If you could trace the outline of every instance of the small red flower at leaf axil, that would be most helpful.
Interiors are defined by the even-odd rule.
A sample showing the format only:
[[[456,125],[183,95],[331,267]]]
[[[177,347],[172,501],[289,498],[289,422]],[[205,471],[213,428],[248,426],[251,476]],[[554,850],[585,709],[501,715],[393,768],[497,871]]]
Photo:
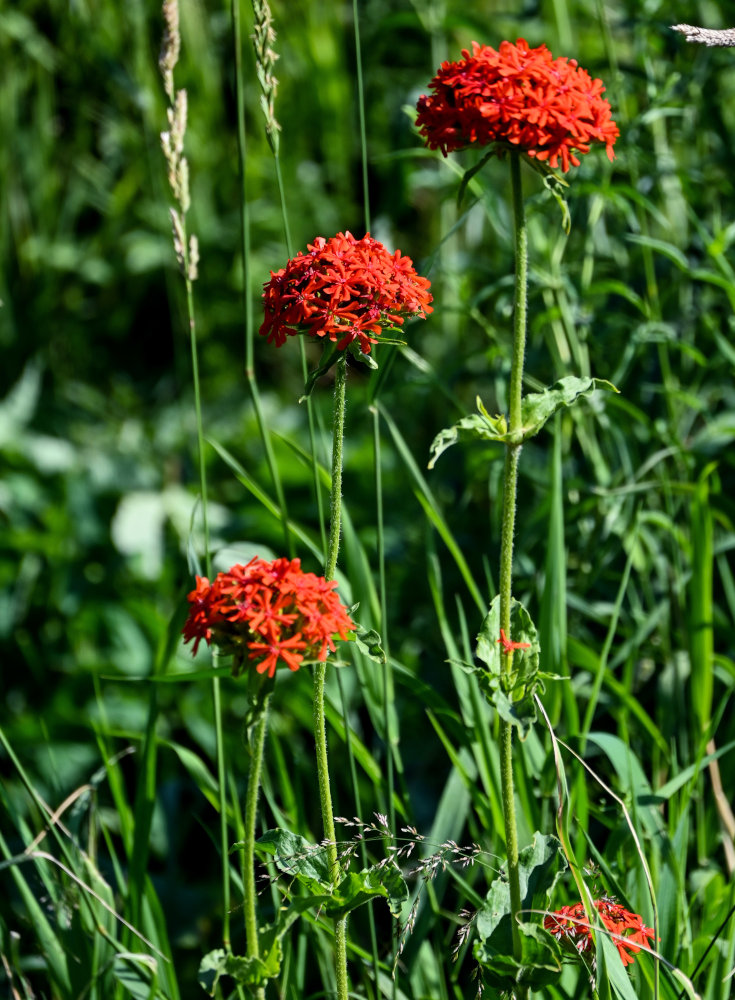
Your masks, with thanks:
[[[502,652],[507,655],[517,649],[526,649],[531,648],[531,644],[527,643],[515,642],[506,637],[504,629],[501,628],[500,633],[500,638],[496,641],[504,646]]]

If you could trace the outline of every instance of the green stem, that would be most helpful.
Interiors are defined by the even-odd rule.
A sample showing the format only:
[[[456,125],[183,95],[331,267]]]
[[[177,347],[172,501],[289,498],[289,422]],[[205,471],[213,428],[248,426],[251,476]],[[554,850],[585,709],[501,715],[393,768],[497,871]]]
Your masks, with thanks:
[[[259,958],[259,944],[256,905],[255,864],[255,844],[258,797],[259,793],[270,695],[265,698],[252,732],[245,813],[245,821],[243,857],[244,902],[247,951],[250,958]],[[258,987],[255,994],[257,1000],[265,1000],[265,987]]]
[[[216,676],[212,680],[213,711],[216,741],[216,758],[218,782],[218,800],[220,819],[220,847],[222,863],[221,879],[222,889],[223,921],[222,936],[224,948],[230,950],[230,886],[228,852],[228,833],[225,776],[225,754],[223,734],[220,680]],[[212,570],[208,516],[207,487],[201,397],[192,280],[186,275],[186,294],[191,346],[192,373],[194,393],[198,451],[206,575],[211,580]],[[213,665],[216,666],[216,652],[213,656]]]
[[[359,124],[361,151],[363,199],[366,232],[371,229],[371,219],[369,195],[367,145],[364,91],[360,34],[360,26],[358,4],[358,0],[353,0],[353,16],[357,78],[357,91],[359,115]]]
[[[334,411],[330,506],[330,525],[325,572],[325,579],[330,580],[334,579],[339,548],[341,525],[343,443],[346,402],[346,357],[344,351],[335,366]]]
[[[510,156],[515,246],[515,275],[512,361],[510,391],[510,427],[511,431],[520,429],[521,419],[522,383],[526,341],[527,319],[528,251],[528,239],[523,199],[520,154],[512,152]]]
[[[336,882],[339,876],[339,868],[328,765],[324,693],[326,674],[326,662],[318,662],[315,669],[314,692],[314,729],[318,783],[323,826],[331,879]],[[335,575],[340,540],[342,489],[342,464],[346,395],[346,358],[343,353],[335,367],[335,388],[330,511],[330,527],[324,578],[331,581]],[[335,969],[337,984],[337,1000],[348,1000],[348,989],[346,943],[346,917],[335,920]]]
[[[522,189],[520,156],[515,152],[510,154],[515,247],[515,274],[513,340],[509,408],[509,428],[511,435],[521,430],[522,383],[527,324],[527,294],[528,246]],[[522,949],[518,918],[521,908],[521,900],[518,864],[518,844],[513,775],[513,733],[511,724],[502,719],[500,726],[501,786],[510,894],[513,949],[516,962],[522,959]],[[500,623],[505,635],[511,640],[512,574],[512,560],[517,488],[517,473],[520,444],[512,440],[507,444],[504,470],[500,568]],[[511,688],[513,653],[502,653],[502,668],[504,687]],[[517,1000],[527,995],[527,989],[520,987],[515,990]]]
[[[202,520],[204,540],[205,562],[207,576],[211,578],[211,563],[208,512],[208,505],[203,426],[197,344],[192,282],[190,278],[185,277],[187,309],[190,337],[192,373],[195,409],[200,487],[202,506]]]
[[[323,546],[325,542],[322,492],[319,475],[319,465],[316,442],[316,434],[313,402],[309,394],[306,400],[307,417],[314,491],[317,504],[317,510]],[[293,255],[291,237],[284,184],[279,153],[274,150],[274,164],[280,203],[285,245],[289,260]],[[308,376],[308,367],[305,343],[305,337],[298,337],[303,380],[305,384]]]

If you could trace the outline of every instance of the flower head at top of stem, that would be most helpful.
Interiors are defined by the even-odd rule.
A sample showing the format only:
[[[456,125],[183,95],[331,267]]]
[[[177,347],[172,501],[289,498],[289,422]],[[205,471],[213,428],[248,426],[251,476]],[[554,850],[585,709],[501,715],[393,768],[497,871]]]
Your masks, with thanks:
[[[592,142],[604,143],[610,160],[619,130],[612,118],[610,105],[602,95],[605,88],[599,79],[594,79],[573,59],[553,58],[545,44],[532,49],[522,37],[515,44],[504,40],[498,50],[473,42],[472,51],[462,50],[463,59],[456,62],[444,62],[429,85],[433,93],[419,98],[417,125],[429,148],[442,150],[443,154],[473,145],[482,146],[500,143],[556,168],[560,161],[563,172],[580,163],[578,155],[587,153]]]
[[[638,944],[648,948],[649,940],[654,939],[654,931],[644,925],[641,916],[629,911],[611,897],[604,896],[594,901],[594,906],[598,913],[604,927],[614,935],[613,939],[624,965],[631,964],[634,960],[633,956],[640,950]],[[564,945],[581,955],[590,952],[594,949],[591,926],[586,916],[583,904],[579,902],[570,906],[565,906],[547,915],[544,919],[544,927]]]
[[[334,638],[347,639],[354,625],[336,592],[336,583],[300,569],[300,559],[279,558],[269,563],[255,556],[247,565],[235,565],[228,572],[219,573],[211,585],[207,578],[197,576],[195,589],[188,594],[189,612],[183,631],[185,642],[194,641],[193,651],[195,655],[202,638],[207,644],[216,643],[222,652],[234,656],[233,674],[241,673],[246,655],[258,673],[272,678],[280,662],[297,671],[303,661],[325,661],[329,652],[335,650]]]
[[[264,319],[259,332],[280,348],[288,337],[306,333],[330,340],[340,352],[356,341],[360,351],[367,355],[380,336],[383,329],[401,327],[408,316],[423,317],[432,312],[429,280],[418,275],[410,258],[397,251],[390,253],[382,243],[367,234],[360,240],[345,231],[329,239],[317,237],[306,253],[300,252],[270,278],[264,287]]]

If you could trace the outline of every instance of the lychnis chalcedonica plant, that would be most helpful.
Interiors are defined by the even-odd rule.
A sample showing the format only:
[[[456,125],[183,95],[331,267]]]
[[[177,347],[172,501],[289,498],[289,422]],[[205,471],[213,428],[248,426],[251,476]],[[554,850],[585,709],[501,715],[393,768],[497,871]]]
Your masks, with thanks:
[[[553,171],[559,166],[565,174],[594,143],[604,144],[611,160],[618,133],[601,81],[593,78],[573,60],[553,57],[545,45],[532,48],[521,38],[514,44],[505,40],[498,49],[475,43],[460,61],[444,63],[430,84],[431,93],[419,99],[417,124],[427,145],[444,153],[478,146],[488,150],[464,176],[458,196],[491,157],[506,158],[510,168],[515,257],[512,357],[508,414],[492,415],[478,398],[478,411],[438,435],[432,447],[431,467],[445,450],[462,438],[493,442],[504,448],[499,593],[492,601],[478,637],[476,655],[483,665],[476,669],[483,690],[499,716],[500,766],[507,869],[491,886],[485,903],[471,918],[476,935],[474,951],[485,982],[522,1000],[530,990],[555,981],[561,973],[561,943],[573,943],[574,954],[581,956],[591,946],[590,926],[611,932],[623,960],[654,934],[640,922],[620,921],[614,901],[602,911],[579,878],[581,901],[569,919],[568,907],[543,921],[557,880],[569,861],[577,874],[569,846],[549,835],[537,833],[531,845],[519,852],[514,795],[513,764],[514,739],[524,739],[535,721],[538,695],[543,689],[542,657],[536,629],[526,609],[511,595],[518,463],[523,443],[538,433],[553,414],[594,391],[615,388],[605,380],[568,376],[541,392],[523,395],[522,386],[527,328],[528,241],[522,183],[522,164],[535,168],[562,207],[562,226],[570,226],[563,190],[567,183]]]
[[[325,568],[325,579],[332,580],[336,571],[341,529],[342,475],[348,353],[373,369],[378,366],[371,356],[373,344],[402,344],[395,336],[408,317],[423,317],[432,311],[428,280],[417,274],[410,259],[397,251],[392,254],[368,233],[359,240],[347,231],[328,240],[318,236],[305,252],[297,253],[281,271],[273,272],[263,294],[265,318],[259,332],[280,347],[290,337],[308,333],[324,341],[322,360],[306,381],[305,394],[309,396],[318,378],[335,365],[329,535]],[[314,894],[314,903],[335,916],[335,972],[338,1000],[348,1000],[346,934],[347,912],[377,895],[386,897],[393,913],[398,915],[408,893],[397,864],[352,875],[341,870],[338,857],[328,765],[324,694],[326,663],[316,664],[314,688],[314,731],[319,789],[327,862],[321,881],[310,872],[303,875],[307,889]],[[294,850],[293,835],[281,832],[274,837],[274,850],[291,872],[295,857],[312,864],[313,855],[305,843],[300,852]],[[383,654],[375,637],[368,634],[360,639],[365,650],[380,659]]]

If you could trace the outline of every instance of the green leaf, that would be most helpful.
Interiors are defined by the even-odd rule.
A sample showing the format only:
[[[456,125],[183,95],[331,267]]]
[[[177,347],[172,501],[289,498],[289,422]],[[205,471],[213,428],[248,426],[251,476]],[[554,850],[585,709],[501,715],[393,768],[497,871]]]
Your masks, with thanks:
[[[377,370],[379,366],[372,354],[367,354],[362,351],[358,340],[354,340],[347,345],[346,350],[352,357],[366,365],[366,366],[372,370]]]
[[[490,416],[478,396],[476,402],[478,409],[478,414],[464,417],[454,425],[439,432],[434,439],[430,448],[431,457],[428,466],[429,470],[433,468],[440,455],[450,447],[462,439],[478,439],[499,442],[508,440],[507,425],[506,418],[502,415]]]
[[[307,399],[311,394],[319,378],[328,372],[331,367],[335,364],[343,352],[338,349],[336,344],[328,340],[324,345],[321,357],[317,366],[308,376],[305,384],[304,393],[299,400],[300,403]]]
[[[235,955],[222,949],[217,949],[206,954],[200,964],[197,977],[200,985],[211,997],[215,995],[221,977],[227,975],[251,991],[260,986],[268,980],[277,977],[280,971],[281,955],[280,942],[277,938],[264,958]]]
[[[534,694],[539,687],[543,688],[539,674],[540,652],[537,630],[529,614],[520,602],[513,600],[511,607],[511,628],[509,637],[513,642],[527,643],[530,648],[514,650],[511,673],[506,677],[504,660],[507,655],[499,641],[500,633],[500,599],[498,595],[492,602],[477,638],[476,655],[488,668],[475,668],[483,692],[504,720],[511,723],[517,730],[521,741],[526,738],[536,718]]]
[[[554,937],[537,924],[520,922],[522,957],[519,963],[513,956],[511,941],[509,952],[499,952],[487,947],[485,942],[476,942],[474,949],[474,956],[483,969],[483,980],[498,989],[510,991],[518,983],[534,990],[554,982],[560,977],[562,966],[562,952]]]
[[[537,719],[536,703],[533,694],[527,694],[512,702],[502,690],[494,690],[488,697],[501,718],[512,725],[516,730],[521,741],[525,741]]]
[[[272,856],[277,868],[284,873],[296,877],[309,891],[321,893],[331,893],[332,885],[327,848],[320,845],[313,845],[304,838],[287,830],[273,829],[265,832],[256,842],[256,848],[263,852]],[[242,846],[236,843],[235,848]]]
[[[382,646],[382,640],[380,634],[374,629],[367,630],[362,626],[358,624],[354,640],[358,648],[361,652],[380,664],[386,664],[386,654]]]
[[[569,235],[571,228],[571,218],[567,201],[563,193],[563,188],[569,185],[558,175],[555,172],[551,171],[543,175],[543,182],[545,187],[556,201],[562,214],[562,228],[565,234]]]
[[[121,952],[115,956],[112,970],[114,979],[136,1000],[147,1000],[156,995],[155,984],[155,976],[157,968],[156,960],[149,955],[126,952]]]
[[[521,983],[534,989],[557,980],[561,972],[561,950],[553,937],[538,923],[520,922],[522,957],[519,963],[513,956],[510,892],[507,876],[503,875],[492,883],[483,906],[479,909],[475,919],[475,929],[478,937],[473,950],[475,958],[483,967],[483,977],[491,985],[502,990],[512,990],[515,985]],[[522,911],[547,909],[551,894],[558,879],[567,866],[560,842],[554,837],[536,833],[531,845],[520,852],[519,869]]]
[[[297,879],[310,895],[292,900],[291,906],[299,912],[312,907],[334,917],[340,917],[373,898],[384,898],[393,914],[397,916],[408,898],[408,889],[399,869],[393,862],[369,868],[357,873],[347,873],[336,886],[330,881],[327,851],[324,847],[312,845],[302,837],[287,830],[268,830],[256,843],[256,847],[271,855],[279,870]],[[237,849],[242,846],[239,842],[232,849]]]
[[[604,931],[600,931],[598,936],[599,940],[599,945],[597,954],[600,961],[600,975],[605,977],[611,985],[615,995],[620,1000],[637,1000],[637,995],[630,980],[629,974],[624,966],[616,944]]]
[[[214,996],[216,991],[219,979],[225,972],[225,964],[228,952],[221,948],[210,952],[203,957],[200,963],[197,977],[199,984],[210,996]]]
[[[496,150],[492,145],[488,152],[473,166],[463,173],[458,190],[456,203],[458,209],[460,209],[467,187],[474,176],[478,173],[491,157],[498,155]]]
[[[597,390],[604,389],[617,393],[619,390],[607,380],[569,376],[559,380],[551,387],[540,393],[527,394],[522,401],[521,410],[522,427],[519,439],[523,441],[537,434],[552,415],[562,408],[570,405],[579,398],[590,395]]]
[[[513,432],[509,430],[506,418],[502,415],[491,416],[478,396],[476,402],[479,413],[462,418],[454,425],[439,432],[430,448],[431,456],[428,467],[432,468],[442,453],[461,439],[476,439],[501,443],[520,444],[537,434],[554,413],[563,407],[569,406],[579,398],[601,389],[619,392],[608,380],[568,376],[559,380],[552,386],[539,393],[531,393],[524,397],[521,406],[521,427]]]
[[[387,864],[379,868],[375,866],[357,873],[349,873],[338,886],[331,899],[325,905],[325,910],[330,916],[341,917],[352,910],[374,898],[384,898],[392,914],[398,916],[408,898],[408,887],[398,867],[394,864]]]

